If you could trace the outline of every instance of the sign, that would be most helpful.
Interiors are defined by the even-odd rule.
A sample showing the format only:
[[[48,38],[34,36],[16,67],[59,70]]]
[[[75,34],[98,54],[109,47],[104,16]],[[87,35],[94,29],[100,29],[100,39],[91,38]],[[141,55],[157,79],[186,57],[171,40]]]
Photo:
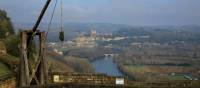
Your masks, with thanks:
[[[124,85],[124,78],[116,78],[116,85]]]
[[[53,78],[54,83],[55,82],[59,82],[59,75],[54,75]]]

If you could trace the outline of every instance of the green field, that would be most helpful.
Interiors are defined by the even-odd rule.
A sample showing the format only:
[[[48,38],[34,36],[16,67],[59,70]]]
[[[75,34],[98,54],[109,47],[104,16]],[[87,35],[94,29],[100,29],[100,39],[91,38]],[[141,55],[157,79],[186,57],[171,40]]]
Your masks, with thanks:
[[[168,78],[170,80],[189,80],[185,78],[184,75],[176,75],[172,76],[174,75],[169,75]]]
[[[138,77],[138,79],[142,79],[147,80],[151,78],[152,78],[152,80],[156,78],[157,81],[158,79],[161,80],[189,80],[183,75],[171,75],[167,73],[161,72],[164,70],[161,70],[155,66],[155,67],[146,66],[142,65],[123,65],[123,71],[124,71],[130,75]],[[161,68],[164,69],[166,68]],[[166,70],[168,70],[167,68]]]

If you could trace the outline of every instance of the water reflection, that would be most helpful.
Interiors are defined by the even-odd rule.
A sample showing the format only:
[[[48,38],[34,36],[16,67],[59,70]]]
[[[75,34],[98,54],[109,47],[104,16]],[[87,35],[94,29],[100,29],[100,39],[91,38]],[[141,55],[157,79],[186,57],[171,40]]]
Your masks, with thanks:
[[[96,73],[103,73],[108,75],[109,76],[123,76],[121,72],[119,70],[116,63],[113,61],[112,57],[104,57],[106,58],[95,60],[97,61],[92,62],[92,64],[94,68]]]

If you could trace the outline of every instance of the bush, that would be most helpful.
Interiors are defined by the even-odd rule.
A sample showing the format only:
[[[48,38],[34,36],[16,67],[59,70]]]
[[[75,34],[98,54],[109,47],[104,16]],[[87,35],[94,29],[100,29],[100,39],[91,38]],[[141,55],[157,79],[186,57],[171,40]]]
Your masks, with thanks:
[[[19,46],[18,48],[20,40],[19,37],[19,35],[12,35],[8,37],[4,40],[5,46],[6,44],[7,53],[16,57],[19,57]]]

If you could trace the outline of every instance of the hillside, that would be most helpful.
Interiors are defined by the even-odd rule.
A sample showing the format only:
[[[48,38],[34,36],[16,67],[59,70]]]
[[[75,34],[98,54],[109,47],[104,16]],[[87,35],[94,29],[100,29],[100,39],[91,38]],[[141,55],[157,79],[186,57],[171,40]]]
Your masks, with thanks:
[[[47,54],[47,58],[49,61],[49,67],[50,71],[55,72],[78,72],[85,73],[89,73],[93,72],[93,69],[89,61],[90,60],[88,60],[84,58],[75,57],[69,56],[61,56],[54,52],[49,52],[48,50]]]
[[[15,34],[14,35],[14,30],[12,24],[12,22],[11,22],[9,17],[8,17],[6,12],[1,10],[0,11],[0,76],[3,75],[10,73],[15,70],[15,68],[18,62],[18,59],[14,56],[18,56],[20,55],[16,55],[16,51],[17,52],[19,53],[18,48],[17,46],[19,41],[17,40],[20,40],[15,38],[17,38]]]

